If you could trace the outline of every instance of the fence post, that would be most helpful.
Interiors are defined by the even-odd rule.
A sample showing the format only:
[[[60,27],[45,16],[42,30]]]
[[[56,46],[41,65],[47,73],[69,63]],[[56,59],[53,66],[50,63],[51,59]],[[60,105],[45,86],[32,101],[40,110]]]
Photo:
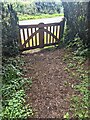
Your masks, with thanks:
[[[63,19],[60,23],[60,30],[61,28],[60,33],[60,38],[64,37],[63,36],[64,31],[65,19],[66,18],[63,18]]]
[[[18,27],[19,31],[18,29],[19,32],[18,37],[19,48],[20,52],[23,48],[22,47],[22,43],[20,30],[19,25]]]
[[[43,27],[44,23],[39,23],[38,27],[39,25],[39,31],[40,29],[39,34],[39,42],[40,48],[43,48],[44,46],[44,29],[43,31],[44,27],[44,25]]]

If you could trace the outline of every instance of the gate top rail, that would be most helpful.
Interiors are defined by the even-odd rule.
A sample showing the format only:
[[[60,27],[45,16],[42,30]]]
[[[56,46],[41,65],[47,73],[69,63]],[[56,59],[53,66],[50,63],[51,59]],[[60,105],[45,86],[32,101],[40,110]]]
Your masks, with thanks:
[[[42,27],[54,26],[58,25],[62,25],[65,19],[63,17],[62,21],[53,23],[49,23],[45,24],[42,22],[43,23]],[[35,28],[39,27],[39,24],[35,24],[31,25],[19,25],[20,30],[21,29],[28,28]]]

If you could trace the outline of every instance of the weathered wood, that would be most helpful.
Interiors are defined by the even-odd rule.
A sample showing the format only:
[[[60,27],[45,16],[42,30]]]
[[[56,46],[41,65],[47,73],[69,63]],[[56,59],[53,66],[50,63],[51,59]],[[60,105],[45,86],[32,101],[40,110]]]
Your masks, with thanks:
[[[25,34],[24,29],[22,29],[23,31],[23,38],[25,44]],[[23,47],[26,47],[26,43],[25,46]]]
[[[28,28],[37,28],[39,26],[37,25],[19,25],[20,30],[21,29]]]
[[[48,43],[48,33],[46,33],[46,43]],[[48,30],[48,27],[45,28]]]
[[[35,34],[35,46],[37,46],[37,34]],[[36,33],[36,29],[35,27],[35,31]]]
[[[29,29],[27,27],[27,36],[29,39]],[[28,45],[30,48],[30,41],[28,41]]]
[[[52,33],[49,31],[45,29],[42,30],[46,32],[56,39],[56,41],[58,41],[60,40],[56,37],[58,36],[56,36]]]
[[[24,51],[25,50],[33,49],[38,48],[42,48],[46,46],[58,44],[63,35],[64,27],[65,20],[63,19],[61,22],[57,23],[51,23],[47,24],[41,23],[37,25],[19,25],[19,29],[22,30],[23,38],[24,38],[24,42],[23,45],[21,39],[20,40],[20,50]],[[25,33],[25,28],[27,32],[27,34],[25,34]],[[32,41],[32,45],[31,46],[30,41]],[[30,31],[31,29],[31,35],[30,33],[29,29]],[[28,43],[28,46],[25,45]],[[21,38],[21,36],[19,37]],[[26,35],[28,36],[25,36]]]
[[[21,49],[20,51],[22,51],[22,52],[27,50],[39,48],[41,47],[38,45],[36,46],[34,46]],[[58,45],[58,42],[55,43],[45,44],[44,43],[44,48],[45,46]]]
[[[34,44],[33,37],[31,38],[32,40],[32,46],[34,46]],[[33,28],[31,28],[31,35],[33,32]]]
[[[53,32],[52,32],[54,36],[54,31],[55,26],[53,26]],[[52,43],[54,43],[54,37],[52,39]]]
[[[35,25],[19,25],[20,30],[21,29],[28,28],[34,28],[37,27],[35,28],[39,27],[39,23],[38,25],[36,24],[37,25],[33,24]],[[63,22],[64,18],[61,22],[54,23],[43,24],[42,27],[55,26],[60,25],[60,23]]]
[[[51,43],[51,34],[50,34],[49,39],[49,43]],[[50,31],[51,33],[51,25],[50,27]]]
[[[60,29],[61,27],[60,32],[60,38],[64,37],[63,36],[64,29],[65,19],[62,19],[64,20],[60,22]]]
[[[60,38],[61,30],[60,32],[61,27],[59,25],[59,40]]]
[[[22,46],[23,48],[25,45],[26,44],[31,40],[29,39],[33,39],[31,38],[40,31],[39,28],[36,32],[32,33],[30,37],[26,40]]]
[[[58,34],[58,26],[56,26],[56,38]]]
[[[21,35],[21,31],[19,27],[19,42],[20,50],[24,49],[22,47],[22,45]]]
[[[40,48],[43,48],[44,46],[44,26],[43,28],[44,23],[40,23],[39,26],[39,31],[40,29],[39,34],[39,42]]]

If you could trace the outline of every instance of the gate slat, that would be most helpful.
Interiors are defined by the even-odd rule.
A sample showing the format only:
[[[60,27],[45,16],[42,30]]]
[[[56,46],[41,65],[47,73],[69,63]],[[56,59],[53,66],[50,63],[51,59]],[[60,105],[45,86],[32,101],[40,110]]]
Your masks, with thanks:
[[[51,34],[52,32],[52,25],[51,27]],[[52,42],[52,35],[51,37],[51,44]]]
[[[59,38],[57,37],[58,33],[58,26],[56,26],[56,37]]]
[[[32,39],[32,46],[34,46],[33,36]],[[31,35],[33,32],[33,28],[31,28]]]
[[[37,34],[35,34],[35,46],[37,46]],[[36,33],[36,29],[35,27],[35,31]]]
[[[56,36],[52,33],[49,31],[45,29],[43,30],[46,32],[56,39],[56,44],[58,40],[59,41],[60,40],[56,37],[58,36]]]
[[[24,29],[22,29],[23,33],[23,34],[24,44],[25,42],[25,33]],[[26,45],[25,46],[26,48]]]
[[[61,40],[59,39],[61,39],[63,35],[64,27],[65,20],[64,18],[61,22],[57,23],[52,23],[46,24],[42,23],[35,25],[20,25],[19,28],[20,31],[19,40],[20,49],[21,51],[31,49],[39,48],[43,48],[44,46],[55,45],[59,43],[57,42]]]
[[[55,26],[55,30],[54,28],[55,35],[56,37],[56,24]],[[54,40],[54,44],[56,42],[55,38]]]
[[[46,44],[48,44],[48,33],[46,33]],[[45,28],[48,30],[48,27]]]
[[[49,43],[51,43],[51,33],[49,36]],[[50,27],[50,32],[51,30],[51,25]]]
[[[60,38],[60,33],[61,35],[60,29],[61,29],[59,25],[59,40]]]
[[[49,45],[50,38],[50,34],[48,34],[48,43]],[[48,31],[50,31],[50,27],[48,27]]]
[[[27,27],[27,35],[29,39],[29,29]],[[30,48],[30,41],[28,41],[28,45]]]
[[[54,33],[55,25],[54,27],[53,25],[53,35]],[[54,43],[54,36],[52,39],[52,43]]]
[[[22,44],[21,33],[21,29],[19,27],[19,41],[20,51],[22,48]]]
[[[29,40],[32,40],[32,37],[40,31],[39,28],[36,32],[32,33],[28,39],[27,39],[23,45],[22,43],[22,46],[26,46],[24,45],[27,44]],[[32,46],[31,45],[31,47],[32,47]]]

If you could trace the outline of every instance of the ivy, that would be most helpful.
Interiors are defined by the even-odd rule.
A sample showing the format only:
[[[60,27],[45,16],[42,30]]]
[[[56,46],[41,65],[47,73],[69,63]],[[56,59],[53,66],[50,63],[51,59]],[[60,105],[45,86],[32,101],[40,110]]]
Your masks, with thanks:
[[[89,80],[88,76],[89,70],[87,70],[84,64],[87,60],[85,56],[78,56],[72,52],[72,55],[71,53],[67,55],[65,55],[63,59],[66,64],[67,62],[67,68],[65,68],[65,71],[69,71],[67,72],[69,73],[71,78],[73,78],[73,77],[77,79],[75,80],[79,79],[78,80],[77,84],[73,85],[72,83],[72,87],[75,92],[76,93],[72,95],[71,99],[71,103],[70,110],[73,111],[73,119],[76,118],[79,120],[86,120],[90,119],[89,112],[90,101],[89,103],[90,92],[88,88],[90,87],[89,81],[87,80]],[[65,118],[68,120],[70,119],[70,117],[69,113],[67,113],[64,115],[64,119]]]
[[[30,78],[23,78],[22,75],[23,77],[23,72],[21,72],[22,65],[23,61],[18,57],[16,58],[9,58],[8,60],[4,58],[3,59],[4,63],[5,62],[3,66],[3,79],[2,83],[3,83],[1,90],[2,94],[2,106],[3,108],[1,113],[0,114],[1,118],[2,116],[2,120],[9,119],[14,119],[12,118],[16,119],[18,118],[22,119],[25,119],[33,115],[33,113],[31,107],[27,104],[26,103],[26,97],[25,93],[26,89],[25,85],[27,84],[27,85],[31,86],[31,82],[32,83]],[[21,61],[21,64],[18,62]]]

